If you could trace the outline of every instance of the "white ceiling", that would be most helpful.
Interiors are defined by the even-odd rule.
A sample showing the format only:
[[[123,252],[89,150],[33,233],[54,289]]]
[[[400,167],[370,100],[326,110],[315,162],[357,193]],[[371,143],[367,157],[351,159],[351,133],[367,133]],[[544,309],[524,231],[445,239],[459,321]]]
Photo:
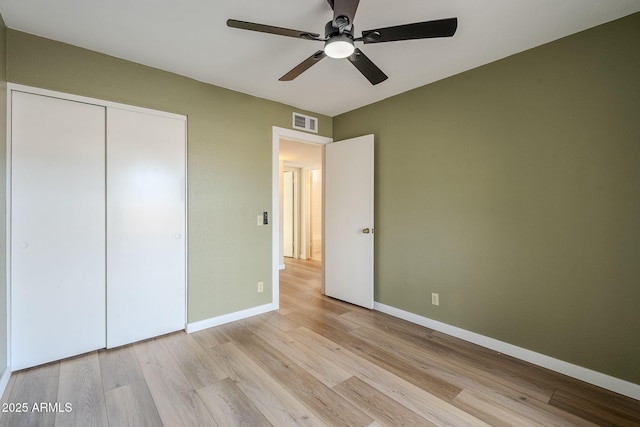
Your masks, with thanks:
[[[279,82],[278,78],[323,46],[318,42],[228,28],[225,21],[230,18],[322,34],[333,13],[325,0],[0,0],[0,10],[8,27],[176,73],[205,82],[323,114],[333,116],[609,21],[640,11],[640,0],[395,0],[361,0],[355,19],[356,37],[363,30],[452,17],[459,18],[458,32],[452,38],[417,40],[357,46],[389,76],[388,80],[374,87],[347,61],[326,58],[291,82]]]

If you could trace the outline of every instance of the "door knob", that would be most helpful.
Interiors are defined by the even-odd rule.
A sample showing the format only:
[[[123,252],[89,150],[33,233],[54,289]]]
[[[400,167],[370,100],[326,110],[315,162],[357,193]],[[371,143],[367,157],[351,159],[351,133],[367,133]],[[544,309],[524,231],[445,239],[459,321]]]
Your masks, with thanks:
[[[370,228],[364,228],[362,231],[362,233],[367,234],[371,233],[371,232]]]

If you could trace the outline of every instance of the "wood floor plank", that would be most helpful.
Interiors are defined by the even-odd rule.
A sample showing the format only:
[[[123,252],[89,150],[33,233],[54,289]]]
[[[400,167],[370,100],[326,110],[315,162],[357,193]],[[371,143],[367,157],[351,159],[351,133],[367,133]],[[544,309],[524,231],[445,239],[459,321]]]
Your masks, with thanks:
[[[357,407],[365,408],[366,412],[380,425],[397,426],[437,426],[424,418],[397,402],[360,379],[356,377],[352,377],[334,387],[335,390]]]
[[[516,398],[505,396],[499,393],[486,390],[482,393],[472,390],[463,390],[455,399],[457,406],[464,409],[482,419],[491,420],[493,424],[499,423],[503,420],[510,418],[523,417],[525,424],[532,422],[548,427],[567,427],[572,426],[595,427],[595,424],[577,416],[558,409],[548,403],[544,403],[534,399]],[[507,415],[503,417],[498,416],[502,410]]]
[[[533,383],[542,384],[542,388],[561,389],[576,392],[587,400],[595,402],[606,400],[609,407],[615,407],[624,412],[626,407],[631,414],[640,413],[640,402],[635,400],[584,382],[532,364],[478,345],[470,342],[464,341],[434,330],[429,339],[432,343],[441,345],[450,348],[457,354],[465,354],[461,362],[470,364],[475,360],[478,367],[490,373],[498,373],[505,383],[510,385],[510,379],[518,377]]]
[[[352,375],[332,362],[323,358],[305,346],[299,344],[293,338],[266,322],[262,321],[261,316],[243,322],[247,328],[275,348],[285,354],[309,373],[329,387],[333,387],[351,377]]]
[[[65,410],[56,412],[55,427],[75,426],[80,427],[101,427],[107,425],[107,417],[103,387],[97,351],[89,354],[65,360],[60,363],[60,375],[58,391],[58,403],[63,406]],[[67,412],[67,404],[70,405]]]
[[[428,344],[432,350],[437,352],[452,362],[461,366],[472,366],[474,370],[503,384],[522,391],[529,389],[529,394],[542,401],[548,402],[553,391],[557,388],[558,384],[549,381],[545,378],[550,371],[492,350],[484,348],[475,344],[458,339],[451,340],[450,336],[443,340],[444,334],[435,331],[428,337]],[[559,377],[555,372],[552,376]],[[575,380],[570,383],[576,384]]]
[[[386,348],[390,348],[418,366],[424,366],[433,372],[443,372],[443,368],[450,371],[460,372],[459,379],[463,381],[459,386],[464,388],[469,386],[467,380],[472,380],[478,383],[504,390],[508,394],[519,393],[525,396],[532,397],[544,402],[548,402],[556,388],[537,380],[517,373],[505,367],[497,359],[501,357],[495,354],[490,358],[482,359],[484,363],[479,364],[477,358],[472,359],[466,355],[433,342],[429,328],[420,333],[421,326],[401,327],[397,321],[387,325],[371,320],[359,313],[352,313],[342,316],[359,323],[362,327],[352,331],[351,334]],[[443,379],[450,381],[450,376],[437,375]]]
[[[588,400],[574,393],[563,390],[558,390],[553,396],[550,402],[552,405],[578,415],[583,418],[600,425],[606,426],[606,425],[623,427],[640,426],[640,412],[634,414],[627,411],[621,411],[596,401]]]
[[[287,318],[279,311],[269,313],[270,315],[267,320],[268,322],[277,328],[282,331],[287,331],[295,328],[300,326],[299,324]]]
[[[270,376],[232,342],[229,342],[207,350],[223,368],[229,377],[251,400],[254,404],[274,426],[298,425],[305,426],[321,426],[326,425],[292,394],[287,390],[275,379]]]
[[[345,401],[336,393],[303,369],[292,360],[242,326],[232,324],[224,325],[224,331],[236,346],[244,351],[258,365],[299,399],[321,419],[326,423],[332,425],[355,426],[368,426],[373,420],[359,409]]]
[[[497,390],[507,396],[517,398],[534,398],[542,402],[548,402],[554,390],[537,382],[529,381],[518,376],[511,375],[500,370],[494,371],[469,363],[461,363],[454,357],[445,357],[437,351],[433,351],[429,344],[418,345],[413,342],[400,339],[378,330],[374,331],[366,327],[362,327],[349,333],[366,341],[370,344],[392,352],[419,370],[424,370],[432,375],[461,389],[473,389],[482,393]],[[509,381],[500,376],[505,375]],[[509,385],[504,385],[505,381]]]
[[[297,340],[315,351],[327,359],[331,360],[388,396],[420,415],[435,425],[469,426],[488,426],[488,424],[477,418],[468,414],[456,407],[406,380],[346,349],[332,341],[304,327],[287,332]]]
[[[391,351],[386,350],[356,337],[351,334],[338,330],[325,323],[310,318],[298,312],[287,315],[311,330],[331,340],[361,357],[431,393],[442,399],[451,401],[462,389],[427,372],[416,370],[415,367]]]
[[[105,398],[108,416],[109,426],[118,426],[155,427],[163,425],[157,409],[146,383],[144,379],[111,389],[105,393]]]
[[[272,425],[257,407],[253,403],[238,387],[234,382],[227,377],[199,390],[198,393],[205,404],[216,421],[221,426],[237,426],[258,427],[263,426],[267,427]]]
[[[285,269],[280,272],[283,280],[291,279],[291,278],[297,281],[303,281],[314,287],[315,289],[319,291],[321,286],[321,279],[318,274],[322,267],[322,263],[314,260],[305,260],[303,263],[292,259],[285,259]]]
[[[155,339],[134,344],[133,348],[163,424],[169,426],[216,426],[215,422],[193,387],[171,355]]]
[[[226,377],[225,373],[222,369],[199,344],[193,337],[184,333],[175,333],[157,342],[163,347],[167,349],[173,356],[183,373],[188,378],[195,390],[214,383]]]
[[[350,309],[343,304],[345,303],[333,301],[319,295],[313,296],[300,292],[289,291],[280,295],[281,304],[285,307],[290,306],[295,306],[297,311],[303,309],[314,314],[328,314],[339,315],[347,313]],[[351,322],[345,321],[345,325]]]
[[[282,304],[277,311],[277,313],[284,316],[285,315],[295,311],[295,307],[291,306],[287,306],[283,307]]]
[[[285,316],[290,321],[296,322],[307,327],[311,324],[315,324],[319,326],[325,326],[344,332],[348,332],[361,326],[344,318],[339,315],[322,311],[316,311],[308,309],[307,307],[299,306],[297,310]]]
[[[550,403],[555,404],[553,398],[563,400],[562,394],[567,393],[572,396],[570,400],[580,401],[580,406],[592,406],[601,408],[601,412],[605,410],[610,413],[619,414],[624,418],[638,420],[638,425],[640,425],[640,401],[599,387],[576,379],[561,375],[549,370],[541,369],[543,378],[551,384],[557,384],[557,389]]]
[[[313,296],[318,296],[321,292],[321,284],[319,280],[314,279],[307,273],[299,269],[294,270],[288,269],[289,270],[282,271],[280,275],[280,281],[287,285],[287,291],[294,291],[303,292],[308,295]]]
[[[477,418],[482,419],[493,426],[511,426],[534,427],[545,427],[544,424],[535,421],[521,415],[517,412],[503,406],[495,403],[481,395],[472,391],[467,390],[463,390],[455,399],[457,406],[469,413],[475,415]]]
[[[6,386],[5,391],[0,399],[0,405],[4,406],[9,403],[9,399],[10,395],[15,383],[16,377],[15,373],[14,375],[11,375],[8,381]],[[3,412],[0,411],[0,416],[1,418]]]
[[[195,332],[190,335],[200,344],[203,349],[211,348],[225,343],[229,341],[227,337],[218,329],[214,328],[208,328],[203,330]]]
[[[38,367],[27,369],[14,373],[15,381],[9,393],[8,403],[24,404],[19,411],[13,410],[3,413],[0,419],[0,426],[14,427],[19,426],[53,426],[55,422],[55,412],[43,412],[38,409],[41,403],[47,404],[57,402],[60,367],[60,363],[56,362]]]
[[[115,388],[134,383],[143,379],[143,375],[131,346],[130,345],[108,350],[102,350],[98,352],[101,375],[103,382],[103,391],[107,392]]]
[[[378,330],[386,332],[394,336],[410,341],[421,341],[428,338],[434,331],[429,328],[410,323],[401,319],[391,316],[387,314],[370,310],[352,310],[340,316],[360,325],[374,330]]]

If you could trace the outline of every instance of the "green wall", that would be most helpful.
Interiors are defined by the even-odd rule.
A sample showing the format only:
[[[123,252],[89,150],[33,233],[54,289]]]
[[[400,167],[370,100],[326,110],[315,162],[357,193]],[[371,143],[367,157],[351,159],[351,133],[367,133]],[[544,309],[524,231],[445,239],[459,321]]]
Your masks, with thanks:
[[[0,17],[0,376],[8,363],[7,355],[8,343],[7,329],[8,321],[7,302],[6,298],[7,294],[6,267],[6,158],[7,113],[6,108],[7,103],[6,80],[6,39],[7,29],[1,14]]]
[[[7,80],[11,82],[188,115],[188,233],[188,321],[194,322],[272,302],[272,273],[271,226],[256,227],[256,216],[264,211],[271,211],[272,126],[290,128],[294,108],[199,82],[180,76],[94,52],[9,29],[7,36]],[[332,119],[325,116],[319,116],[319,133],[329,137],[332,133]],[[257,294],[257,281],[264,281],[264,293]],[[307,111],[300,112],[318,116]]]
[[[333,118],[335,140],[374,132],[376,139],[376,246],[375,297],[376,301],[636,383],[640,382],[640,146],[640,13],[627,17]],[[440,293],[440,307],[430,305],[430,292]]]

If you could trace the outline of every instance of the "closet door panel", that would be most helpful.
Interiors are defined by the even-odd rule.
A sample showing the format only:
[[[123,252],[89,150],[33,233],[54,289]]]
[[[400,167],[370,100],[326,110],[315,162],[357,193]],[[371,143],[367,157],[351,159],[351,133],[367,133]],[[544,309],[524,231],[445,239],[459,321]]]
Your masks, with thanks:
[[[105,107],[13,91],[12,95],[11,140],[12,161],[11,202],[11,359],[13,371],[105,347]]]
[[[185,152],[186,136],[185,121],[152,114],[108,108],[107,136],[107,347],[113,347],[184,329],[186,320],[185,210],[186,174]]]

